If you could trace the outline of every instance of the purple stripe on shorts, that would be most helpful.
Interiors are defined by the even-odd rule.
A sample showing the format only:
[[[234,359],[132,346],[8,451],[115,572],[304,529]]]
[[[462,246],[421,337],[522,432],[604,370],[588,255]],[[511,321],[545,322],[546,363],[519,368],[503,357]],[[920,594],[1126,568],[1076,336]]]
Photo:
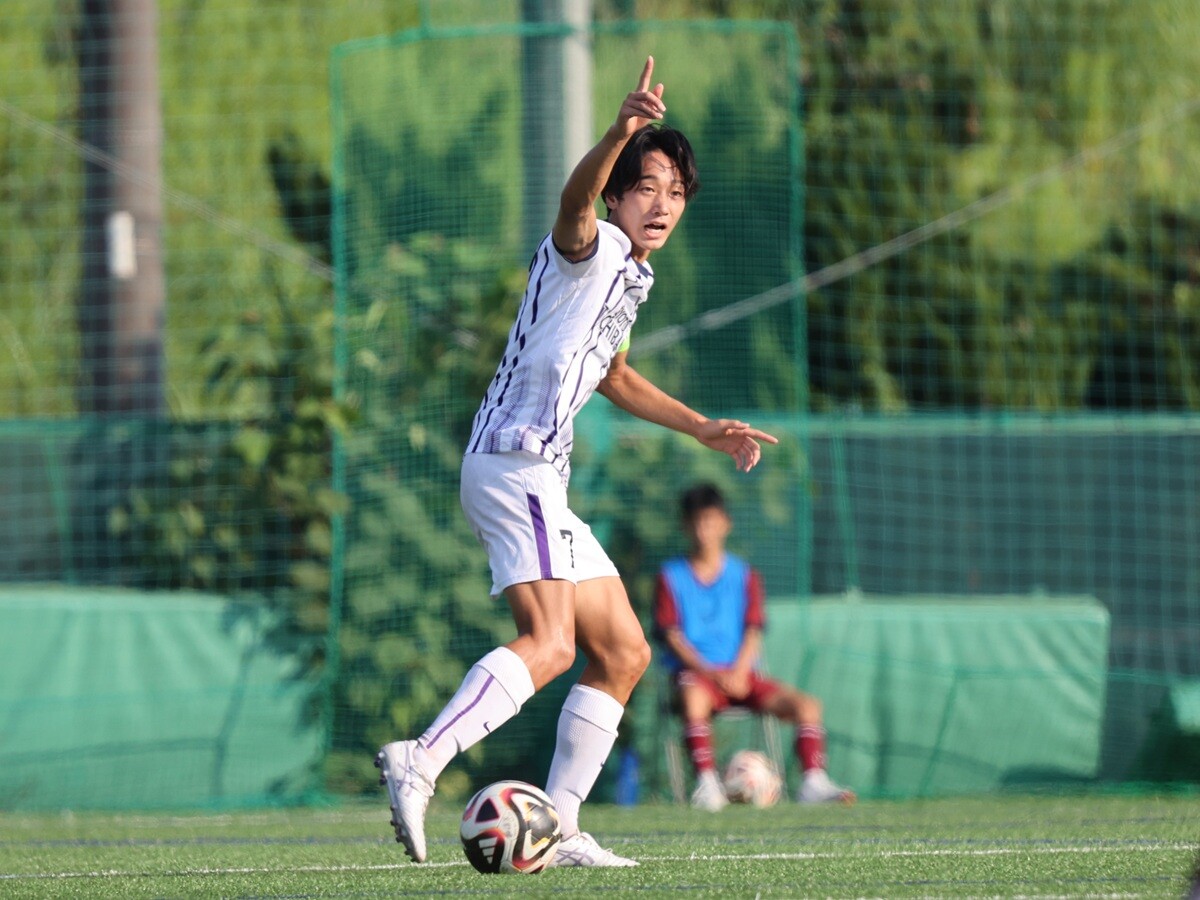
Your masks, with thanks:
[[[534,530],[541,576],[542,580],[548,580],[553,578],[551,566],[549,546],[545,522],[539,498],[535,494],[526,493],[527,500]]]
[[[490,674],[476,696],[466,707],[459,712],[429,740],[428,746],[432,747],[443,734],[460,719],[469,712],[474,706],[478,704],[493,682],[494,678]]]

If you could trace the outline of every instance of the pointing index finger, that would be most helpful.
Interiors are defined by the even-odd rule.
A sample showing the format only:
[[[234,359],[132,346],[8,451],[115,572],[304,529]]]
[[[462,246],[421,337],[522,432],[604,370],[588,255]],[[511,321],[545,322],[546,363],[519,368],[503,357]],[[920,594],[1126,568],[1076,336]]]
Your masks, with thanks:
[[[653,56],[648,56],[639,80],[637,91],[646,91],[649,87],[653,71],[654,61]]]

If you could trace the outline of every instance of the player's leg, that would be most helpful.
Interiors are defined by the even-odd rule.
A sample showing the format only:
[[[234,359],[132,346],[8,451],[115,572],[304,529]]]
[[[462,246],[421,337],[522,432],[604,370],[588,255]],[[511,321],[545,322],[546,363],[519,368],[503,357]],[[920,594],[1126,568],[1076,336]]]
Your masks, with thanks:
[[[763,712],[795,725],[794,751],[802,773],[802,783],[797,794],[797,801],[807,803],[830,802],[854,803],[854,792],[835,784],[826,772],[826,734],[823,723],[823,709],[819,699],[790,686],[769,679],[758,677],[751,691],[752,704]]]
[[[519,634],[513,641],[488,653],[469,670],[458,691],[430,726],[418,739],[417,758],[431,778],[436,779],[453,757],[472,746],[514,716],[528,699],[550,681],[570,668],[575,657],[573,612],[575,585],[566,580],[546,580],[506,586],[503,590]]]
[[[717,709],[728,706],[728,701],[713,681],[694,672],[684,671],[676,678],[685,744],[696,778],[696,785],[691,797],[691,806],[713,812],[719,811],[729,804],[716,768],[716,759],[712,731],[712,718]]]
[[[576,587],[575,624],[575,641],[587,659],[579,684],[608,695],[623,707],[651,661],[651,650],[620,578],[615,575],[582,581]]]
[[[518,629],[517,639],[484,655],[467,673],[457,691],[428,728],[416,740],[390,742],[380,750],[376,762],[389,793],[397,839],[415,862],[425,860],[424,815],[437,778],[455,755],[467,749],[515,716],[534,692],[571,667],[574,657],[573,584],[567,581],[549,580],[508,586],[504,591]]]
[[[438,776],[455,755],[468,748],[514,716],[537,689],[571,666],[574,656],[574,585],[571,580],[571,549],[554,525],[556,510],[566,508],[565,492],[557,472],[540,458],[523,454],[469,455],[463,460],[462,503],[469,522],[487,551],[493,577],[493,594],[505,593],[519,631],[516,640],[490,652],[472,666],[455,694],[420,738],[386,744],[375,759],[393,807],[392,824],[408,855],[418,862],[425,859],[424,815]]]
[[[579,830],[579,807],[591,791],[615,742],[626,701],[649,663],[651,651],[619,577],[612,575],[579,581],[575,596],[576,642],[588,661],[581,678],[568,694],[558,721],[556,746],[547,783],[547,792],[558,810],[564,838],[555,856],[555,866],[629,866],[637,864],[600,847],[591,836]]]

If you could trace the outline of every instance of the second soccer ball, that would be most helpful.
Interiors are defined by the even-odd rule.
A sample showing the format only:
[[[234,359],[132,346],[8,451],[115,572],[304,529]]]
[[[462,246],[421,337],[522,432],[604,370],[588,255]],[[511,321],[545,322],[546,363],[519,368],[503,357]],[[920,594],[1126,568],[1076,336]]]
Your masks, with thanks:
[[[727,796],[731,802],[752,804],[757,807],[769,807],[778,802],[781,796],[783,783],[782,778],[769,758],[761,752],[750,750],[740,750],[733,755],[726,769],[724,783]]]

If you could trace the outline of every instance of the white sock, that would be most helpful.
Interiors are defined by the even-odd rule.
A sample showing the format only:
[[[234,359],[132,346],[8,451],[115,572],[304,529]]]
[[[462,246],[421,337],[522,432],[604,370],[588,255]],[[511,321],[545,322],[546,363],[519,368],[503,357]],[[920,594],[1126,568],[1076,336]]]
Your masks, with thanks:
[[[483,657],[469,670],[454,696],[431,725],[418,739],[417,759],[429,779],[436,779],[456,754],[470,747],[513,717],[535,692],[529,671],[519,656],[506,647],[499,647]]]
[[[615,742],[624,707],[612,697],[600,690],[576,684],[571,690],[563,705],[557,728],[557,742],[547,782],[547,793],[558,810],[563,837],[569,837],[579,831],[578,820],[579,808],[592,789]]]

